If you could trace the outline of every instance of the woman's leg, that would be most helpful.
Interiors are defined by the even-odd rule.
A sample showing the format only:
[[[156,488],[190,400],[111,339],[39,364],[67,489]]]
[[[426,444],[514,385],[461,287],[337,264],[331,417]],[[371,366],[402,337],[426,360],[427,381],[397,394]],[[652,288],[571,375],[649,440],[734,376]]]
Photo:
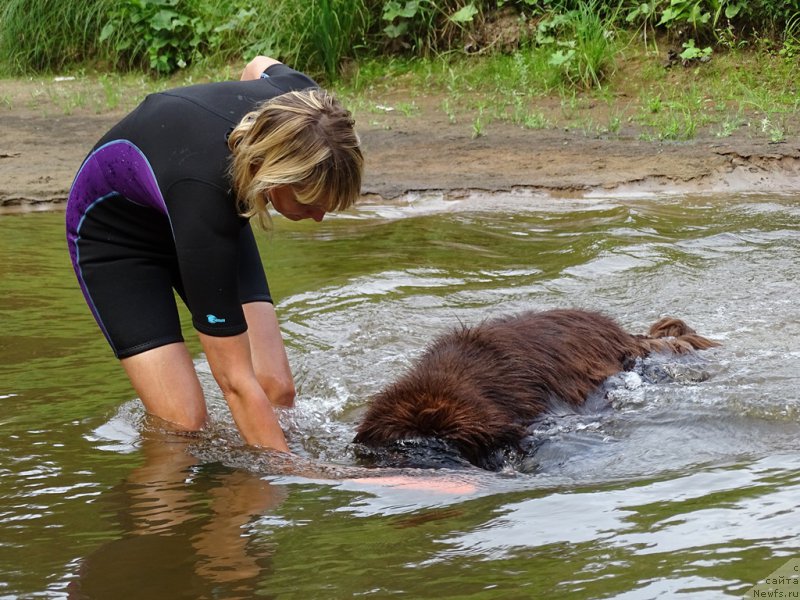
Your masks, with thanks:
[[[253,366],[257,379],[274,406],[293,407],[296,392],[293,378],[274,307],[270,302],[251,302],[243,305],[244,312],[248,327],[247,333],[249,340]]]
[[[121,363],[129,377],[147,412],[169,423],[182,430],[195,431],[202,429],[207,419],[207,411],[201,385],[197,377],[192,359],[184,343],[174,343],[154,348],[127,358],[121,359]]]

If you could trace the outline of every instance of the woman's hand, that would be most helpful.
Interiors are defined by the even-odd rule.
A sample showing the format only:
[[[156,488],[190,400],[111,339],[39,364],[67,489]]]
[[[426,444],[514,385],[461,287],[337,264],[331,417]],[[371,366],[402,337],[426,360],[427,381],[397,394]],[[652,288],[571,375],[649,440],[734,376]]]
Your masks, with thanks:
[[[275,64],[282,64],[278,60],[265,56],[257,56],[246,65],[239,79],[243,81],[259,79],[264,70]]]

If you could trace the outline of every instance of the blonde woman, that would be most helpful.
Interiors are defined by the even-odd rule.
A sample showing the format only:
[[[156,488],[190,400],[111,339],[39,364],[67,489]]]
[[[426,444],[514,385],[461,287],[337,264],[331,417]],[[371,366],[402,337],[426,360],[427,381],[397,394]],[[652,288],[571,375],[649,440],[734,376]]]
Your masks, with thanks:
[[[363,161],[351,114],[310,78],[269,57],[257,57],[244,68],[241,80],[197,85],[150,95],[97,143],[77,173],[67,204],[67,240],[75,272],[88,305],[147,410],[182,431],[202,430],[207,420],[206,402],[181,332],[173,288],[189,308],[206,357],[244,440],[251,445],[288,452],[287,444],[272,407],[293,405],[295,388],[266,279],[248,218],[267,219],[268,206],[289,219],[321,221],[327,212],[349,208],[359,196]]]

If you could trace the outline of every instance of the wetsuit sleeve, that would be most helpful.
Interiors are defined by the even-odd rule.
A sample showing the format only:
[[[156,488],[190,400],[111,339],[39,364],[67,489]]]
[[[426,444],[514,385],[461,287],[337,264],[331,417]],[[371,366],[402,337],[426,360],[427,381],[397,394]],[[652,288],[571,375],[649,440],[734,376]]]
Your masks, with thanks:
[[[281,63],[270,65],[261,76],[265,78],[271,83],[284,92],[295,91],[319,87],[315,81],[306,75],[289,67]]]
[[[171,221],[181,279],[186,302],[191,313],[194,327],[204,334],[215,336],[230,336],[243,333],[247,328],[239,297],[238,280],[238,251],[240,236],[247,221],[237,214],[234,200],[225,192],[209,184],[191,180],[183,180],[174,184],[168,191],[166,201]]]

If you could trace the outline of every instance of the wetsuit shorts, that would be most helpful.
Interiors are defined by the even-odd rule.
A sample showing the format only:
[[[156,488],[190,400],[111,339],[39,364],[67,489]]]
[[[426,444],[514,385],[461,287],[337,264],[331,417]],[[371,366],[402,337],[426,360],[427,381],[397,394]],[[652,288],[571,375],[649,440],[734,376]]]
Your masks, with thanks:
[[[186,295],[168,217],[149,207],[140,205],[118,194],[112,194],[99,201],[82,218],[76,243],[78,276],[91,310],[117,358],[125,358],[153,348],[183,340],[175,293],[179,295],[192,313],[196,312]],[[240,227],[237,262],[238,296],[240,304],[258,301],[273,302],[251,226],[245,222]],[[240,319],[231,324],[230,335],[246,331],[246,324]],[[223,317],[208,313],[198,317],[215,326]],[[213,289],[205,293],[213,296]]]

